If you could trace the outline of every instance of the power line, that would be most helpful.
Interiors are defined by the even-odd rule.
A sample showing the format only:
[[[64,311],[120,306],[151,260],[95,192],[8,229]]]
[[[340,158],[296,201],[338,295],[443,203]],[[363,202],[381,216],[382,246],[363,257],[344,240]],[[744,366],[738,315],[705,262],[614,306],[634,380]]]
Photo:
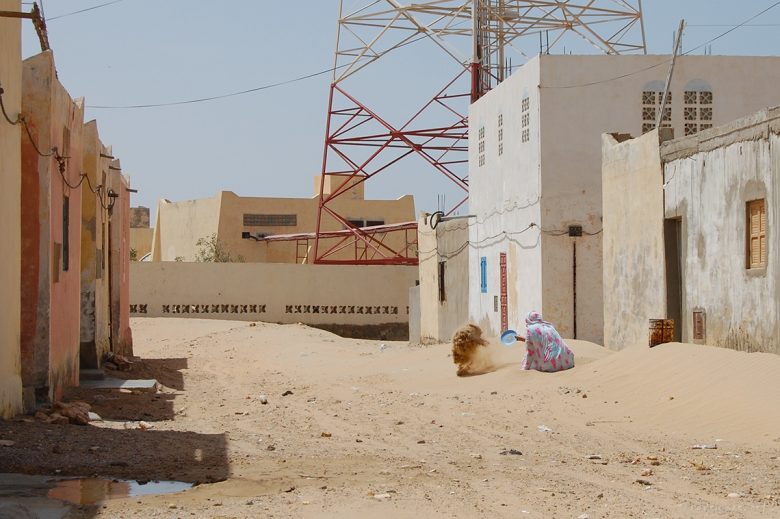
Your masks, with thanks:
[[[736,24],[686,24],[686,28],[693,27],[736,27]],[[780,26],[780,24],[744,24],[740,27],[776,27]]]
[[[89,11],[117,3],[124,0],[112,0],[112,1],[97,5],[91,7],[68,13],[51,17],[46,20],[50,21]]]
[[[151,108],[173,106],[191,104],[210,101],[237,96],[287,85],[333,72],[353,65],[355,63],[346,63],[341,65],[291,79],[235,92],[213,96],[187,100],[163,103],[144,104],[132,105],[87,105],[88,108],[99,109],[134,109]],[[400,48],[417,42],[428,37],[427,35],[423,35],[397,46]]]
[[[103,208],[109,211],[113,205],[110,201],[107,206],[104,201],[103,186],[99,185],[94,189],[87,173],[80,173],[80,180],[74,185],[70,183],[66,175],[67,161],[70,157],[64,157],[60,155],[57,147],[52,147],[49,153],[42,152],[38,146],[32,134],[32,132],[25,118],[21,113],[17,115],[15,120],[11,119],[6,110],[3,98],[4,91],[0,83],[0,111],[7,122],[13,126],[22,125],[33,148],[38,155],[45,158],[53,157],[56,161],[58,165],[58,171],[64,184],[71,189],[78,189],[86,179],[90,191],[94,194]]]
[[[437,257],[442,260],[449,260],[459,255],[469,247],[476,249],[481,249],[486,242],[493,242],[488,245],[492,246],[504,241],[510,241],[522,246],[515,238],[523,234],[533,228],[537,228],[540,235],[544,234],[555,237],[568,236],[569,230],[554,230],[544,229],[540,226],[532,222],[525,228],[519,231],[503,231],[476,241],[467,240],[456,248],[454,251],[443,253],[439,251],[438,245],[433,249],[425,251],[418,251],[418,261],[422,263]],[[589,236],[595,236],[602,233],[603,228],[593,232],[587,232],[583,231],[582,235]],[[466,227],[458,227],[458,229],[464,229],[473,224]]]
[[[256,87],[244,90],[220,95],[173,102],[148,104],[130,105],[87,105],[87,107],[95,109],[127,109],[150,108],[172,106],[191,104],[215,100],[232,97],[269,89],[290,84],[326,74],[347,66],[346,64],[338,67],[333,67],[313,73],[287,80]]]
[[[672,60],[668,59],[653,65],[635,71],[610,78],[591,82],[573,85],[561,85],[541,86],[541,88],[552,89],[562,89],[577,88],[597,85],[636,75],[667,64]],[[740,28],[748,25],[752,21],[776,7],[780,4],[779,0],[768,7],[739,24],[734,25],[728,30],[701,44],[681,54],[682,56],[690,54],[722,38]]]

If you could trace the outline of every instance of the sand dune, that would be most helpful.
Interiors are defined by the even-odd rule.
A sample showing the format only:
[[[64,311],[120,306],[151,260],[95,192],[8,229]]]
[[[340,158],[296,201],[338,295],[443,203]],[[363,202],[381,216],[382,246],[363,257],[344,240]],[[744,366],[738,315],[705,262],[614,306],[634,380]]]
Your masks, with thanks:
[[[676,344],[614,352],[584,341],[567,341],[578,357],[575,369],[553,374],[521,371],[522,346],[504,347],[494,338],[488,348],[496,369],[481,376],[457,377],[448,344],[412,348],[406,343],[344,339],[306,326],[163,319],[133,320],[137,354],[149,359],[187,359],[181,390],[175,394],[173,419],[157,422],[155,431],[175,430],[227,435],[230,478],[219,484],[201,486],[180,495],[108,503],[100,516],[149,517],[171,502],[183,516],[216,517],[576,517],[753,518],[780,518],[780,356],[748,354],[701,346]],[[693,450],[693,444],[718,444],[717,450]],[[256,401],[260,394],[269,396],[267,406]],[[197,461],[189,460],[191,470],[200,470]],[[512,448],[523,454],[502,454]]]

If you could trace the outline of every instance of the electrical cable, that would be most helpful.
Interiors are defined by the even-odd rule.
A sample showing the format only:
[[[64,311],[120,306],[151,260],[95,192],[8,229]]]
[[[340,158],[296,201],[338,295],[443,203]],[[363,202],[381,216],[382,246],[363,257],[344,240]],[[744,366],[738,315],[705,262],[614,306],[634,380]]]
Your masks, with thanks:
[[[112,0],[112,1],[97,5],[87,8],[59,15],[46,19],[47,22],[50,21],[89,11],[117,3],[124,0]]]
[[[97,109],[138,109],[164,107],[199,103],[222,99],[270,89],[291,84],[326,74],[351,66],[353,62],[340,65],[309,74],[286,80],[235,92],[213,96],[173,102],[130,105],[87,105],[88,108]],[[424,35],[399,45],[398,48],[415,43],[427,37],[428,36]]]
[[[635,71],[610,78],[586,83],[571,85],[551,85],[547,86],[543,85],[539,88],[550,89],[564,89],[586,87],[610,82],[639,74],[647,71],[667,64],[671,62],[671,58],[658,63]],[[686,56],[718,40],[736,30],[747,25],[755,19],[780,5],[780,1],[778,1],[739,24],[733,26],[728,30],[701,44],[685,52],[680,54],[680,56]]]
[[[342,65],[338,67],[333,67],[314,73],[283,81],[260,86],[240,91],[219,95],[174,102],[149,104],[127,105],[87,105],[88,108],[97,109],[128,109],[151,108],[173,106],[192,104],[221,99],[237,96],[273,88],[290,84],[326,74],[347,66],[348,65]]]
[[[0,109],[3,115],[7,122],[11,125],[18,125],[21,121],[20,115],[18,115],[16,121],[14,121],[9,117],[7,113],[4,105],[3,98],[4,91],[0,83]]]
[[[71,189],[78,189],[86,179],[88,185],[90,190],[98,199],[101,205],[104,209],[109,210],[114,206],[109,202],[108,207],[104,202],[102,192],[103,186],[93,187],[87,174],[81,172],[79,181],[74,185],[70,183],[65,174],[67,166],[67,160],[71,157],[64,157],[59,154],[57,147],[52,147],[50,153],[43,153],[39,148],[23,115],[19,113],[15,121],[11,119],[6,110],[3,98],[4,91],[0,83],[0,110],[5,120],[12,126],[22,125],[32,146],[38,155],[45,158],[52,157],[58,162],[58,170],[64,184]]]
[[[419,262],[424,262],[436,257],[438,257],[444,260],[450,259],[460,254],[467,247],[479,249],[481,244],[501,238],[498,242],[490,243],[493,245],[505,240],[520,244],[512,237],[521,235],[533,228],[539,228],[539,235],[544,234],[556,237],[565,236],[569,234],[569,230],[563,231],[556,231],[544,229],[532,222],[525,228],[519,231],[508,232],[504,231],[473,242],[468,240],[459,246],[454,251],[445,253],[440,253],[437,247],[427,251],[418,251],[418,258]],[[595,236],[603,232],[603,228],[597,231],[591,232],[587,232],[583,231],[583,235],[591,236]],[[462,230],[467,227],[461,227]]]

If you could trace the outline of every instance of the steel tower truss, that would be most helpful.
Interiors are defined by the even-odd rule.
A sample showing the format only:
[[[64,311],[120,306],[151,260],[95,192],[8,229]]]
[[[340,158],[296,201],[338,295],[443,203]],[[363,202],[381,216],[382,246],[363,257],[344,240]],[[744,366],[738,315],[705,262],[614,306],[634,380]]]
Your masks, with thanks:
[[[528,0],[442,0],[403,4],[397,0],[341,0],[339,16],[333,79],[330,90],[318,212],[313,257],[314,263],[359,264],[416,264],[416,237],[409,241],[409,224],[399,225],[397,239],[393,239],[394,229],[387,225],[376,228],[356,227],[336,209],[338,198],[348,194],[355,184],[365,182],[381,173],[389,176],[404,158],[415,155],[460,189],[464,197],[447,210],[450,214],[468,200],[468,106],[510,74],[513,60],[520,64],[537,53],[554,51],[575,35],[605,54],[645,53],[641,0]],[[369,107],[346,87],[354,77],[379,66],[375,63],[390,53],[409,45],[425,43],[435,46],[442,58],[456,65],[457,74],[407,121],[397,122]],[[345,230],[335,240],[332,229]],[[345,260],[344,250],[355,250]]]

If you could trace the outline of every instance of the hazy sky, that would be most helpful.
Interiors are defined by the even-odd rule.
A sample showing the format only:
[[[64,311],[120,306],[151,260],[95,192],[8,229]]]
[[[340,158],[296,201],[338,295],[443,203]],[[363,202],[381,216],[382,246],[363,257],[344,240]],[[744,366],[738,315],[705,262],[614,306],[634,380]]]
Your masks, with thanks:
[[[71,16],[57,16],[102,4],[110,0],[43,0],[59,78],[73,97],[85,96],[87,105],[127,105],[163,103],[219,95],[269,84],[328,69],[333,64],[338,0],[301,0],[294,2],[259,0],[208,1],[204,0],[124,0]],[[111,145],[137,193],[131,204],[155,207],[158,198],[180,200],[212,196],[220,190],[231,190],[240,195],[306,197],[313,195],[313,176],[320,173],[330,75],[326,74],[285,86],[203,103],[144,109],[87,109],[86,120],[97,119],[102,142]],[[376,64],[352,84],[352,93],[398,125],[455,73],[451,61],[424,40]],[[649,54],[669,54],[674,31],[682,17],[688,24],[682,50],[697,46],[774,4],[776,0],[643,0]],[[712,54],[775,55],[780,51],[780,5],[761,17],[712,44]],[[368,198],[394,198],[406,193],[415,194],[417,210],[436,210],[437,193],[454,193],[445,179],[433,174],[418,177],[399,173],[367,182]],[[23,54],[25,58],[40,51],[31,22],[23,21]]]

